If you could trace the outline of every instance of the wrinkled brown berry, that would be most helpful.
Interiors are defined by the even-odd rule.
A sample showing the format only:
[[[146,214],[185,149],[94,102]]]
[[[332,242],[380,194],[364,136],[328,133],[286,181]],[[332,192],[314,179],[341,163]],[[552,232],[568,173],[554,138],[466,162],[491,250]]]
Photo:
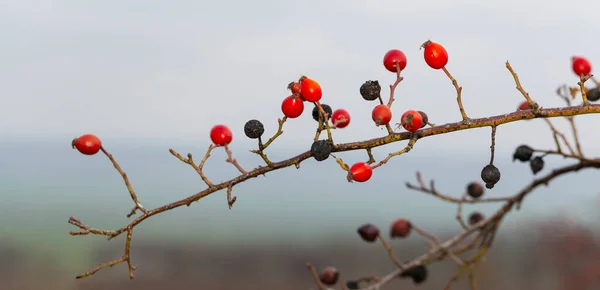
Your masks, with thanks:
[[[319,121],[320,111],[318,107],[319,106],[315,106],[312,111],[312,116],[314,120],[318,122]],[[321,106],[326,113],[328,114],[328,117],[330,120],[333,112],[332,109],[329,105],[325,104],[321,104]],[[325,121],[324,116],[323,117],[323,121]]]
[[[427,278],[427,276],[428,272],[426,267],[422,265],[420,265],[408,269],[401,273],[399,277],[408,277],[412,278],[413,282],[416,284],[420,284],[424,282]]]
[[[536,174],[543,169],[544,165],[544,161],[542,157],[538,156],[537,156],[530,161],[530,167],[534,175]]]
[[[493,188],[496,183],[500,180],[501,176],[501,174],[498,168],[492,164],[488,164],[482,169],[481,173],[481,177],[485,184],[486,188],[491,189]]]
[[[410,234],[412,227],[411,223],[406,219],[402,218],[399,218],[394,221],[391,225],[390,234],[391,238],[404,238],[408,236]]]
[[[320,281],[324,284],[329,285],[334,285],[338,282],[339,274],[336,268],[332,267],[326,267],[321,273],[319,276]]]
[[[526,145],[521,145],[516,148],[516,149],[513,155],[513,163],[515,160],[519,160],[522,162],[526,162],[530,160],[534,152],[534,149]]]
[[[360,227],[359,227],[357,231],[363,240],[367,242],[374,242],[378,237],[380,232],[379,228],[371,224],[365,224]]]
[[[373,81],[369,80],[362,84],[360,88],[360,93],[364,100],[371,101],[377,100],[380,96],[381,91],[381,87],[377,80]]]
[[[484,215],[479,212],[476,211],[476,212],[471,213],[468,218],[468,222],[471,226],[476,224],[484,219]]]
[[[326,160],[330,155],[332,148],[330,142],[327,140],[318,140],[313,142],[311,146],[311,155],[315,160],[320,161]]]
[[[346,281],[346,288],[349,289],[361,289],[359,288],[359,284],[358,282],[353,280],[348,280],[350,281]]]
[[[244,131],[246,136],[252,139],[254,139],[258,138],[262,136],[264,132],[264,127],[262,123],[258,120],[254,119],[247,121],[244,127]]]
[[[421,128],[425,127],[428,123],[428,116],[425,112],[421,111],[416,111],[421,115],[422,119],[422,123],[420,127]]]
[[[476,199],[482,196],[484,192],[485,191],[483,186],[478,182],[472,182],[467,185],[467,194],[473,198]]]

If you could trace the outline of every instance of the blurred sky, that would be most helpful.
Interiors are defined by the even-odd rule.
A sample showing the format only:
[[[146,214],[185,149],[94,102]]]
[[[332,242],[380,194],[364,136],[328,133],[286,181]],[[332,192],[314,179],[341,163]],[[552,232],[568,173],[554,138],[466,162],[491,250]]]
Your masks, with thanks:
[[[274,1],[47,1],[5,0],[0,3],[0,137],[4,142],[1,171],[5,216],[26,218],[19,212],[28,205],[37,205],[38,219],[48,221],[50,212],[54,210],[64,236],[69,214],[116,218],[115,226],[121,225],[129,205],[121,181],[105,159],[77,155],[67,146],[72,138],[87,132],[99,135],[125,162],[124,168],[138,179],[133,183],[147,190],[142,198],[154,206],[198,191],[203,187],[193,172],[168,155],[167,148],[179,146],[199,154],[209,145],[208,132],[215,123],[230,125],[235,136],[232,148],[239,159],[256,165],[260,160],[247,153],[253,144],[243,136],[243,124],[252,117],[264,121],[267,134],[273,134],[288,83],[304,74],[319,81],[324,91],[323,103],[348,110],[352,115],[350,127],[335,131],[335,142],[355,141],[386,134],[371,123],[370,112],[375,103],[368,103],[359,96],[359,87],[365,80],[380,80],[387,95],[386,85],[395,78],[382,67],[382,56],[392,47],[405,51],[409,61],[393,107],[396,118],[406,109],[426,110],[432,122],[439,124],[460,120],[452,85],[441,71],[432,70],[424,63],[419,46],[428,39],[442,43],[450,54],[448,68],[462,86],[465,111],[473,118],[512,112],[522,100],[504,63],[509,60],[533,98],[545,107],[563,106],[554,89],[565,82],[575,86],[577,79],[570,70],[570,56],[584,55],[594,63],[599,59],[595,37],[600,31],[600,23],[583,13],[600,9],[600,3],[592,1],[545,1],[541,8],[538,1],[455,1],[433,0],[425,2],[336,0]],[[402,182],[413,180],[414,170],[422,170],[456,193],[464,189],[465,182],[476,178],[489,157],[489,127],[420,140],[411,155],[400,157],[380,169],[370,184],[348,184],[332,161],[322,165],[310,160],[297,175],[293,169],[271,175],[269,181],[252,180],[246,191],[266,193],[262,199],[240,194],[238,219],[262,213],[270,221],[275,214],[292,216],[286,221],[299,223],[308,209],[317,225],[329,212],[344,211],[348,214],[337,217],[341,224],[349,216],[360,222],[378,218],[386,220],[397,215],[391,204],[403,204],[398,210],[413,210],[413,214],[430,218],[429,212],[441,213],[435,205],[425,211],[401,200],[388,201],[377,194],[393,198],[398,190],[406,191],[398,179],[397,171],[402,171]],[[513,123],[497,129],[498,162],[515,181],[503,179],[494,192],[511,194],[532,177],[526,165],[511,165],[510,154],[519,143],[550,149],[552,140],[543,121]],[[308,113],[287,123],[284,134],[270,152],[276,161],[304,151],[310,146],[315,124]],[[597,180],[589,175],[559,184],[551,198],[539,197],[534,205],[554,211],[576,194],[586,201],[596,193]],[[585,153],[600,153],[595,115],[578,118]],[[222,194],[204,209],[222,213],[216,216],[200,213],[201,222],[230,214]],[[286,182],[296,176],[308,190],[291,189]],[[364,159],[364,151],[348,154],[347,164]],[[404,145],[397,144],[376,152],[378,159]],[[223,163],[221,174],[235,174]],[[567,122],[556,122],[558,128],[567,129]],[[319,183],[328,186],[324,198]],[[275,199],[285,189],[287,199]],[[305,183],[316,175],[325,179]],[[74,212],[66,209],[88,203]],[[177,221],[165,219],[165,228]],[[447,206],[445,213],[452,214],[454,207]],[[355,223],[343,223],[354,231]],[[342,195],[352,191],[352,199]],[[430,200],[418,204],[428,207]]]

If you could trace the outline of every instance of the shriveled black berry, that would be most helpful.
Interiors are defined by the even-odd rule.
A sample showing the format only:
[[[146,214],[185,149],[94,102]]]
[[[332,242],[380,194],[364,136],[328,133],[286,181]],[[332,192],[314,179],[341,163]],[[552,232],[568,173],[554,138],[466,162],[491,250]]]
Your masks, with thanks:
[[[422,119],[422,123],[420,127],[421,128],[425,127],[427,125],[428,121],[428,116],[425,112],[421,111],[416,111],[421,115]]]
[[[484,167],[481,172],[481,177],[485,184],[486,188],[491,189],[493,188],[496,183],[500,180],[501,176],[499,169],[492,164],[489,164]]]
[[[314,141],[311,147],[311,155],[315,160],[320,161],[326,160],[329,156],[331,152],[331,145],[329,141],[325,140],[317,140],[319,141]]]
[[[408,269],[401,273],[399,277],[408,277],[412,278],[413,282],[416,284],[420,284],[424,282],[427,278],[427,274],[428,274],[427,268],[423,265],[419,265]]]
[[[596,101],[600,99],[600,88],[598,87],[597,87],[587,90],[586,95],[588,100],[591,101]]]
[[[312,116],[314,120],[318,122],[319,120],[320,111],[318,107],[316,106],[315,106],[312,111]],[[327,113],[329,118],[331,118],[332,112],[333,112],[332,109],[329,105],[325,104],[321,104],[321,106],[326,113]]]
[[[534,157],[530,162],[530,167],[534,175],[536,174],[543,169],[544,165],[544,161],[542,157],[538,156],[536,157]]]
[[[360,289],[359,286],[358,282],[353,280],[348,280],[350,281],[346,281],[346,288],[349,289]]]
[[[244,127],[244,131],[246,136],[252,139],[254,139],[258,138],[262,136],[264,132],[264,127],[262,123],[258,120],[254,119],[247,121]]]
[[[370,80],[362,84],[360,88],[360,93],[364,100],[371,101],[377,100],[380,96],[381,91],[381,87],[377,80],[374,81]]]
[[[476,212],[471,213],[468,218],[468,222],[471,226],[476,224],[484,219],[484,215],[482,213],[475,211]]]
[[[379,236],[380,232],[379,228],[371,224],[365,224],[360,227],[359,227],[357,231],[360,236],[364,241],[373,243],[377,238]]]
[[[473,198],[475,199],[480,197],[482,196],[484,192],[484,188],[483,187],[480,183],[476,182],[472,182],[467,185],[467,194]]]
[[[530,160],[535,150],[527,145],[521,145],[516,148],[516,149],[513,155],[513,163],[515,160],[519,160],[522,162],[526,162]]]

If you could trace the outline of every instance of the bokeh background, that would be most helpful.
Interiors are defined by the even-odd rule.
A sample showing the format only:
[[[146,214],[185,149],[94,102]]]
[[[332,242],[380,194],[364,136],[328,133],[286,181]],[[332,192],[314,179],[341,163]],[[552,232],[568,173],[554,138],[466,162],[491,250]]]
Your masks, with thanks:
[[[364,81],[377,79],[384,85],[395,79],[381,64],[383,54],[392,47],[404,50],[409,61],[393,107],[396,116],[407,109],[425,110],[436,125],[459,120],[453,87],[442,72],[432,70],[423,62],[419,45],[430,38],[445,45],[450,55],[449,69],[463,87],[464,108],[472,118],[509,113],[523,100],[504,64],[509,59],[531,96],[547,108],[564,105],[554,92],[560,84],[576,85],[577,79],[570,70],[570,56],[584,55],[594,63],[598,59],[595,35],[600,33],[600,23],[581,12],[599,10],[600,4],[590,1],[501,1],[433,1],[408,3],[400,1],[77,1],[0,0],[0,289],[230,289],[308,289],[314,286],[304,264],[311,261],[318,269],[334,264],[347,278],[389,272],[393,267],[381,245],[364,244],[356,235],[356,228],[367,221],[379,225],[386,234],[390,221],[401,216],[444,238],[458,232],[454,205],[405,189],[404,182],[414,182],[416,170],[446,193],[459,197],[468,182],[479,179],[480,170],[489,160],[489,127],[419,140],[414,150],[382,166],[366,184],[349,184],[336,162],[307,160],[300,167],[281,170],[236,186],[237,203],[229,211],[224,192],[215,193],[196,204],[153,217],[134,229],[132,260],[138,267],[135,280],[129,281],[125,264],[108,269],[82,281],[73,277],[122,254],[123,238],[108,241],[98,236],[69,237],[67,231],[75,229],[66,222],[71,215],[96,228],[115,229],[126,224],[131,202],[121,178],[103,156],[83,156],[70,149],[71,139],[85,133],[96,133],[128,174],[143,204],[149,209],[187,196],[205,188],[195,171],[168,154],[168,148],[200,157],[209,145],[208,131],[219,122],[233,129],[233,154],[247,170],[260,165],[262,160],[247,151],[257,146],[243,135],[243,123],[256,117],[266,125],[266,135],[274,134],[287,84],[304,74],[320,81],[324,92],[323,103],[351,112],[351,126],[334,132],[335,142],[349,142],[385,135],[369,119],[373,104],[363,100],[357,90]],[[499,238],[479,274],[482,289],[597,289],[600,266],[581,268],[582,260],[598,265],[598,172],[589,170],[559,178],[527,198],[521,210],[510,214],[503,223]],[[503,178],[487,196],[508,196],[526,185],[533,177],[527,164],[512,163],[512,150],[521,144],[552,150],[552,138],[544,121],[536,120],[503,125],[498,129],[496,164]],[[285,124],[284,134],[267,150],[271,160],[282,160],[308,150],[316,124],[308,113]],[[600,155],[596,116],[577,117],[584,153],[592,157]],[[225,153],[217,149],[206,166],[208,177],[216,182],[236,176],[235,168],[225,162]],[[431,279],[419,289],[439,289],[456,268],[449,262],[430,267]],[[415,257],[427,249],[418,236],[392,243],[403,260]],[[377,160],[405,146],[399,143],[373,150]],[[366,158],[365,152],[350,152],[339,155],[349,164]],[[466,206],[465,211],[494,212],[496,205]],[[558,158],[547,158],[545,172],[568,161]],[[411,282],[399,280],[393,287],[412,289]],[[568,131],[567,121],[555,120],[557,128]]]

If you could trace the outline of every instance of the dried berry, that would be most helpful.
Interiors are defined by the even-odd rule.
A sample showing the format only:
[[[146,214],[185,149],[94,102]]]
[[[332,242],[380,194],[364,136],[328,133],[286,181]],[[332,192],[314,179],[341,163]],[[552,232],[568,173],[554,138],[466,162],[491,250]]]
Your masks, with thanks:
[[[404,238],[408,236],[410,234],[412,227],[411,223],[406,219],[402,218],[400,218],[396,220],[391,224],[390,234],[391,238]]]
[[[425,281],[427,277],[427,269],[424,265],[420,265],[408,269],[401,273],[399,277],[408,277],[412,278],[412,279],[415,284],[419,284]]]
[[[337,282],[339,277],[339,273],[336,268],[332,267],[328,267],[323,270],[319,276],[320,281],[324,284],[329,285],[335,285]]]
[[[530,161],[530,167],[534,175],[536,174],[543,169],[544,165],[544,161],[542,157],[538,156],[537,156]]]
[[[491,189],[493,188],[496,183],[500,180],[501,176],[499,169],[492,164],[489,164],[484,167],[481,172],[481,177],[485,184],[486,188]]]
[[[600,99],[600,88],[598,87],[593,88],[588,90],[586,90],[586,95],[588,100],[591,101],[596,101]]]
[[[254,119],[247,121],[244,127],[244,131],[246,136],[252,139],[254,139],[258,138],[262,136],[264,132],[264,127],[262,123],[258,120]]]
[[[360,289],[359,286],[358,282],[353,280],[348,280],[350,281],[346,281],[346,288],[349,289]]]
[[[522,162],[526,162],[530,160],[534,152],[534,149],[526,145],[521,145],[516,148],[516,149],[513,155],[513,162],[518,159]]]
[[[365,224],[360,227],[359,227],[357,231],[358,233],[364,241],[369,242],[374,242],[377,238],[378,237],[380,232],[379,228],[371,224]]]
[[[468,222],[471,226],[476,224],[484,219],[484,215],[479,212],[476,211],[476,212],[471,213],[468,218]]]
[[[316,106],[315,106],[312,111],[312,116],[314,120],[318,122],[319,121],[320,111],[318,107]],[[328,118],[330,119],[332,115],[333,111],[331,107],[329,105],[325,104],[321,104],[321,106],[326,113],[328,114]],[[324,118],[323,120],[325,120]]]
[[[320,161],[326,160],[329,156],[332,148],[330,142],[326,140],[317,140],[319,141],[314,141],[311,147],[311,155],[315,160]]]
[[[416,111],[421,115],[422,121],[422,123],[420,127],[421,128],[425,127],[428,123],[428,116],[425,112],[421,111]]]
[[[484,189],[482,185],[478,182],[472,182],[467,185],[467,194],[473,198],[476,199],[482,196],[484,192]]]
[[[369,80],[362,84],[360,88],[360,93],[364,100],[371,101],[377,100],[380,96],[381,91],[381,87],[377,80],[373,81]]]

